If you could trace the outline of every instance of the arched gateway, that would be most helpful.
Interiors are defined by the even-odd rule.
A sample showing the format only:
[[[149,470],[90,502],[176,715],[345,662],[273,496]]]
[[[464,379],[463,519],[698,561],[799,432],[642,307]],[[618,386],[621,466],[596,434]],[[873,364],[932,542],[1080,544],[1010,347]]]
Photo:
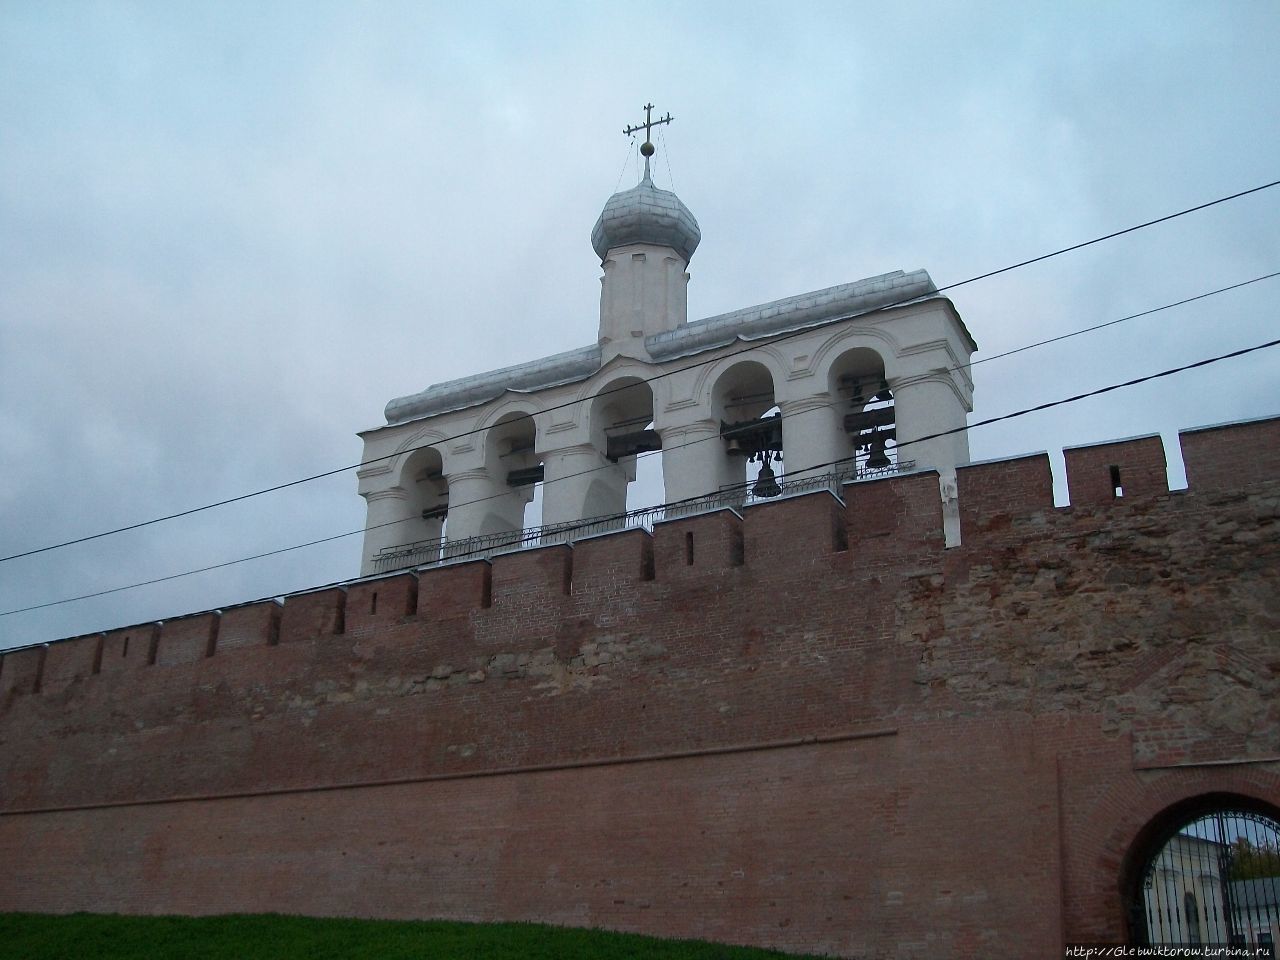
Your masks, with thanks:
[[[1205,795],[1174,806],[1156,818],[1136,841],[1122,887],[1126,902],[1129,942],[1136,945],[1181,945],[1270,947],[1273,952],[1280,937],[1280,812],[1269,804],[1232,794]]]

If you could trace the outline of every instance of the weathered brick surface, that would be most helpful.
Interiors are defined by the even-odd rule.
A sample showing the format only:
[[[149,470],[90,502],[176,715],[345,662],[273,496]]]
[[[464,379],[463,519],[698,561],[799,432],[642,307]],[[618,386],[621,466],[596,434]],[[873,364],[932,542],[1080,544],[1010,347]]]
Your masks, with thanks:
[[[288,597],[281,616],[280,643],[284,644],[319,638],[343,633],[344,627],[346,592],[339,587]]]
[[[1168,492],[1167,469],[1162,439],[1158,436],[1067,449],[1064,453],[1070,501],[1074,505],[1102,505],[1125,499],[1163,495]]]
[[[598,536],[575,543],[573,547],[573,569],[572,588],[574,593],[598,598],[603,606],[611,598],[624,603],[636,590],[636,584],[654,579],[653,536],[643,529],[634,529],[604,536]]]
[[[100,665],[100,673],[111,674],[145,668],[154,663],[159,634],[159,624],[150,623],[108,632],[104,635]]]
[[[0,875],[0,909],[202,913],[245,910],[412,917],[543,920],[873,957],[1055,957],[1066,940],[1116,940],[1125,934],[1121,893],[1155,827],[1214,796],[1280,815],[1280,480],[1254,477],[1242,486],[1170,493],[1139,483],[1132,495],[1094,498],[1086,486],[1068,509],[1052,507],[1047,460],[1040,456],[959,471],[963,545],[944,550],[936,474],[848,486],[844,505],[826,493],[684,519],[586,541],[286,598],[277,646],[259,642],[262,612],[224,612],[214,656],[150,668],[145,627],[105,635],[100,673],[82,674],[84,639],[0,657]],[[1076,466],[1147,463],[1154,482],[1156,453],[1139,440]],[[164,625],[176,651],[212,629],[208,615]],[[45,656],[69,682],[36,691]],[[237,621],[246,643],[222,644]],[[1256,442],[1277,444],[1276,422]]]
[[[47,693],[57,692],[76,682],[92,675],[98,671],[102,639],[102,634],[95,634],[57,642],[49,646],[46,654],[42,677],[41,690]]]
[[[705,580],[707,576],[720,576],[725,569],[743,566],[744,559],[743,518],[727,508],[713,513],[662,522],[656,525],[654,531],[654,551],[656,578],[668,582],[687,580]]]
[[[155,659],[156,664],[162,666],[191,663],[212,656],[217,636],[220,617],[216,611],[167,621],[161,624]]]
[[[744,563],[751,565],[808,563],[815,557],[847,549],[847,535],[845,527],[845,504],[825,489],[786,499],[756,504],[745,510],[743,519]]]
[[[246,647],[273,645],[278,642],[281,613],[281,605],[274,601],[257,602],[223,610],[221,616],[217,634],[215,652],[220,656],[230,651]]]
[[[408,573],[391,577],[385,577],[348,587],[346,599],[345,632],[355,636],[370,633],[387,624],[393,623],[416,612],[418,592],[418,582],[416,577]]]
[[[33,693],[40,691],[40,683],[47,650],[45,646],[38,646],[8,653],[2,658],[3,662],[0,666],[0,693],[11,694]]]
[[[1280,475],[1280,443],[1276,440],[1280,431],[1280,418],[1270,418],[1212,428],[1182,432],[1179,437],[1188,483],[1203,492],[1233,490],[1249,484],[1270,481]]]
[[[419,578],[417,611],[421,616],[436,619],[470,616],[470,611],[490,606],[492,593],[491,566],[486,560],[476,560],[422,571]]]
[[[976,464],[956,469],[962,537],[968,543],[1005,537],[1023,538],[1033,536],[1045,513],[1053,509],[1052,477],[1047,454],[1038,454],[1013,460]]]

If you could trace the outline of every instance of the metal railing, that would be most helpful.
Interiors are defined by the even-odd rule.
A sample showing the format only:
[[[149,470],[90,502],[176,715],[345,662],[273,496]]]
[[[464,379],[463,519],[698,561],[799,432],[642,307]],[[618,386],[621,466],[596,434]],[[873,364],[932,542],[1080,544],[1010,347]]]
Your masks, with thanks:
[[[437,538],[384,548],[372,557],[376,574],[467,559],[487,559],[497,555],[535,547],[569,543],[601,534],[636,528],[652,530],[655,523],[727,508],[739,511],[752,504],[824,489],[839,497],[841,488],[846,483],[881,479],[914,469],[914,461],[904,461],[870,469],[864,461],[849,460],[838,463],[833,470],[820,474],[805,472],[794,476],[782,474],[777,477],[780,492],[767,498],[752,493],[753,482],[727,486],[713,493],[690,499],[633,510],[625,513],[476,536],[459,540]]]

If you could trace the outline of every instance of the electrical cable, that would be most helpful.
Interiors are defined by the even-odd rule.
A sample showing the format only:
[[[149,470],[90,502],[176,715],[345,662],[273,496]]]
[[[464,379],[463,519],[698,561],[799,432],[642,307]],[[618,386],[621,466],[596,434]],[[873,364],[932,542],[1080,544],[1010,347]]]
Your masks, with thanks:
[[[1260,344],[1204,359],[1064,398],[1058,399],[896,444],[896,449],[944,437],[966,432],[973,429],[1101,395],[1280,345],[1280,338]],[[362,533],[363,529],[321,539],[150,580],[35,605],[0,612],[0,617],[38,610],[142,587],[234,565],[336,540]],[[796,469],[788,472],[801,473],[836,465],[843,461],[838,459]],[[465,553],[449,557],[450,561],[464,559],[474,554]],[[713,437],[690,441],[683,446],[709,439],[720,439]],[[405,521],[398,520],[376,526],[387,526]],[[592,518],[590,522],[596,522],[601,518]]]
[[[1062,341],[1117,325],[1129,321],[1181,306],[1269,279],[1280,277],[1280,270],[1230,285],[1123,317],[1015,348],[951,368],[947,372],[952,372],[1010,356],[1042,346]]]
[[[1193,302],[1271,278],[1280,277],[1280,270],[1242,282],[1222,287],[1191,297],[1041,341],[1035,342],[968,364],[960,364],[940,372],[955,372],[988,360],[998,359],[1095,331]],[[635,455],[636,460],[656,456],[704,442],[722,439],[717,433],[656,450],[644,452]],[[614,464],[603,464],[543,481],[543,485],[576,478],[607,469]],[[338,536],[343,537],[402,523],[418,518],[408,517],[370,526]],[[506,497],[510,492],[501,492],[454,504],[454,508],[472,505]],[[783,415],[783,422],[794,422],[795,417],[818,411],[823,408],[811,408],[794,414]],[[895,385],[901,386],[914,382],[912,378],[904,378]]]
[[[1190,303],[1205,299],[1219,294],[1237,289],[1265,280],[1280,277],[1280,271],[1278,271],[1252,278],[1248,280],[1218,288],[1198,295],[1163,305],[1123,317],[1047,339],[1018,347],[998,354],[948,368],[942,372],[954,372],[968,369],[979,364],[1009,356],[1042,346],[1061,341],[1116,325],[1131,320],[1150,315]],[[118,528],[117,530],[105,532],[95,536],[71,541],[61,544],[57,544],[41,549],[13,555],[9,557],[0,558],[0,562],[6,560],[15,559],[55,549],[61,546],[67,546],[82,542],[107,536],[116,532],[121,532],[143,526],[148,524],[144,523],[129,527]],[[414,452],[424,447],[416,447],[405,451],[401,451],[393,456],[398,456],[402,454]],[[557,479],[568,479],[591,471],[582,471],[578,473],[568,475]],[[586,399],[594,399],[600,396],[604,396],[613,391],[607,390]],[[361,466],[368,463],[373,463],[386,458],[375,458],[359,465]],[[160,519],[171,519],[187,514],[176,514],[166,518]],[[560,406],[567,406],[572,403],[583,402],[580,400],[574,400]],[[444,441],[435,441],[436,445],[447,441],[456,438],[448,438]],[[903,381],[901,385],[905,385],[913,381],[909,379]],[[502,495],[494,495],[483,499],[494,499]],[[332,473],[323,475],[326,476],[343,471],[333,471]],[[352,534],[344,534],[339,536],[345,536],[354,535],[354,531]],[[150,523],[161,522],[158,520],[148,522]],[[378,529],[376,526],[365,529]],[[246,496],[255,496],[259,494],[251,494]],[[341,470],[351,469],[350,466]],[[315,543],[321,543],[327,541],[318,541]],[[224,503],[235,502],[233,501],[225,501]],[[461,434],[457,436],[464,436],[468,434]],[[690,369],[690,367],[684,367],[683,369]],[[590,468],[594,470],[603,468]],[[478,500],[470,502],[482,502]],[[628,387],[634,385],[629,383]],[[397,523],[404,521],[393,521]],[[555,407],[548,409],[558,409]],[[730,357],[735,354],[729,354]],[[725,359],[721,357],[716,359]],[[211,507],[201,508],[208,509]],[[470,431],[473,433],[478,431]],[[273,490],[278,488],[270,488]]]
[[[373,458],[184,510],[88,535],[0,557],[1,563],[95,540],[191,515],[332,476],[416,451],[422,446]],[[927,296],[932,296],[1043,261],[1280,185],[1277,180],[1110,233],[937,288]],[[714,356],[670,370],[660,372],[638,382],[649,383],[753,350],[758,346],[754,342],[737,350]],[[823,324],[829,324],[884,311],[921,299],[916,295],[843,317],[833,318]],[[578,398],[547,407],[539,412],[546,413],[598,398],[629,387],[633,384],[603,391],[589,398]],[[430,446],[447,443],[483,432],[489,427],[477,427],[433,442]],[[808,333],[809,327],[771,337],[769,342],[775,343]]]

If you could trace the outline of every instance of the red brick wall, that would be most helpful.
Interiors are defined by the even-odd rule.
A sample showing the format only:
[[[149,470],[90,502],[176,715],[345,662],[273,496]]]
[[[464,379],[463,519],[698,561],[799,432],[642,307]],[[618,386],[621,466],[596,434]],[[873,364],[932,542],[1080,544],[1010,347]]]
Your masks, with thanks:
[[[1030,521],[1053,509],[1052,477],[1047,454],[1036,454],[1014,460],[983,463],[962,467],[957,470],[957,483],[962,539],[967,542],[1010,536],[1023,539],[1034,526]]]
[[[1136,497],[1158,496],[1168,492],[1167,469],[1162,440],[1158,435],[1124,441],[1068,449],[1064,452],[1070,501],[1074,505],[1102,505]]]
[[[279,640],[282,644],[289,643],[342,633],[344,625],[346,593],[342,588],[331,588],[290,597],[282,613]]]
[[[281,605],[273,600],[230,608],[221,612],[219,620],[215,652],[219,655],[224,655],[233,650],[247,646],[272,645],[278,642],[281,610]]]
[[[220,618],[216,611],[168,621],[161,624],[155,659],[157,665],[167,666],[190,663],[212,656],[216,642]]]
[[[41,684],[42,692],[55,693],[82,679],[87,678],[98,672],[101,653],[102,635],[96,634],[62,641],[50,645],[46,651]]]
[[[1280,444],[1276,437],[1280,430],[1280,418],[1270,418],[1205,429],[1182,432],[1179,438],[1189,485],[1205,492],[1237,489],[1244,485],[1272,480],[1280,474]]]
[[[113,673],[145,667],[154,663],[159,634],[159,624],[146,624],[108,632],[104,635],[101,660],[99,665],[101,673]]]
[[[247,910],[384,916],[546,920],[861,956],[1054,957],[1064,941],[1124,936],[1120,884],[1161,812],[1214,792],[1280,807],[1280,546],[1276,479],[1255,476],[1239,489],[1196,489],[1167,493],[1155,449],[1145,440],[1068,453],[1073,506],[1054,509],[1046,457],[977,465],[958,471],[963,545],[944,549],[936,474],[846,486],[842,501],[824,492],[523,553],[370,580],[258,604],[11,653],[0,659],[0,878],[0,909],[199,913]],[[1126,497],[1099,497],[1090,471],[1120,461]],[[1274,421],[1252,440],[1277,445]],[[1215,438],[1192,433],[1202,453]]]

